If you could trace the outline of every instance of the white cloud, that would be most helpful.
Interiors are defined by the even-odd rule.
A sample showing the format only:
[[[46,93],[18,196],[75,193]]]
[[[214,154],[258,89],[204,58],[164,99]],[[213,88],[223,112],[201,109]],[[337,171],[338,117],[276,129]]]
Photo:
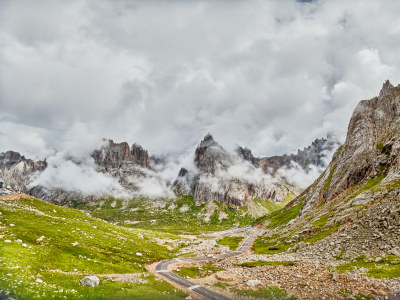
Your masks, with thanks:
[[[350,116],[358,101],[377,95],[384,80],[388,78],[395,84],[400,82],[400,62],[397,51],[400,47],[399,1],[315,1],[308,3],[293,1],[37,1],[9,1],[0,1],[0,115],[9,119],[0,119],[0,152],[12,149],[28,154],[35,153],[42,158],[55,150],[62,152],[64,146],[78,152],[85,151],[104,137],[139,143],[151,153],[187,153],[207,132],[211,132],[220,143],[231,150],[238,144],[247,146],[258,156],[289,153],[308,145],[314,139],[335,131],[343,142]]]
[[[65,156],[65,153],[58,153],[47,159],[48,167],[42,172],[32,181],[31,186],[41,185],[51,189],[56,188],[60,188],[67,191],[77,191],[87,195],[105,196],[128,197],[128,193],[120,186],[117,180],[110,175],[97,172],[96,173],[94,160],[91,157],[77,163]]]

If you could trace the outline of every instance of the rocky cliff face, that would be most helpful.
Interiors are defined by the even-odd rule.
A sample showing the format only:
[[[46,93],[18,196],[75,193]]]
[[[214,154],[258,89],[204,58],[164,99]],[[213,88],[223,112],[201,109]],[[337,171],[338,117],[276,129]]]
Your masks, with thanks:
[[[46,167],[46,161],[34,161],[30,159],[27,159],[19,153],[11,151],[9,151],[0,154],[0,180],[11,186],[15,190],[20,190],[26,193],[27,189],[26,188],[29,182],[31,176],[39,172],[43,171]]]
[[[118,143],[114,143],[114,140],[109,140],[107,144],[100,149],[93,152],[92,156],[101,171],[106,171],[111,170],[116,168],[120,168],[138,165],[145,168],[149,168],[149,156],[147,150],[144,150],[140,145],[134,144],[130,147],[127,142]]]
[[[240,206],[245,205],[247,200],[258,198],[259,199],[270,199],[277,202],[282,202],[288,193],[295,193],[296,189],[288,184],[262,172],[254,162],[256,161],[248,149],[239,148],[238,155],[231,154],[224,149],[208,134],[201,142],[195,152],[195,164],[197,172],[192,172],[182,169],[174,185],[179,190],[193,195],[196,202],[206,202],[214,200]]]
[[[138,145],[134,144],[130,147],[127,142],[118,143],[114,143],[113,140],[109,140],[107,144],[100,149],[93,152],[92,156],[97,166],[99,172],[111,174],[113,177],[118,178],[123,187],[130,189],[135,189],[130,180],[131,177],[141,177],[146,176],[141,168],[150,168],[148,152]]]
[[[148,152],[138,145],[134,144],[130,147],[127,143],[115,143],[110,139],[104,146],[92,153],[92,157],[96,164],[97,172],[107,173],[116,178],[125,189],[133,191],[138,189],[132,182],[132,178],[143,177],[145,176],[143,169],[150,169],[149,157]],[[28,159],[16,152],[9,151],[0,154],[0,180],[6,182],[7,185],[11,185],[13,189],[27,192],[33,177],[38,175],[46,169],[46,161],[35,161]],[[43,186],[35,186],[29,188],[30,193],[36,197],[46,200],[59,203],[63,200],[73,199],[82,201],[86,199],[92,199],[94,195],[84,195],[78,191],[66,191],[63,187],[50,189]]]
[[[289,222],[274,230],[274,235],[280,235],[287,245],[294,244],[291,248],[302,254],[330,258],[339,256],[345,259],[353,259],[362,255],[369,257],[392,255],[400,256],[400,101],[400,84],[396,88],[387,80],[376,98],[361,101],[354,111],[348,127],[348,131],[345,143],[337,149],[329,165],[323,174],[299,196],[284,208],[283,214],[290,212],[294,214],[298,211],[297,217]],[[268,226],[267,221],[261,224]]]
[[[361,101],[354,111],[348,127],[348,131],[345,143],[336,151],[328,167],[321,177],[309,188],[304,193],[307,199],[305,203],[304,210],[308,209],[316,204],[323,202],[330,202],[351,188],[364,185],[370,180],[377,178],[381,179],[386,178],[383,182],[395,180],[400,177],[400,158],[399,154],[400,150],[400,142],[398,134],[400,131],[400,87],[395,87],[387,80],[383,86],[378,97]]]

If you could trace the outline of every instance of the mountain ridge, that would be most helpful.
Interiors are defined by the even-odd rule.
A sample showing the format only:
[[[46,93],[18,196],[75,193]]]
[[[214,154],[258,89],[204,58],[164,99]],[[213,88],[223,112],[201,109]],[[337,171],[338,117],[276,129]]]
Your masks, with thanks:
[[[262,198],[280,202],[290,193],[298,194],[299,189],[293,187],[284,180],[272,190],[267,183],[248,182],[254,180],[259,181],[258,177],[272,175],[268,181],[273,185],[278,181],[272,172],[263,165],[263,158],[255,158],[248,148],[238,147],[234,153],[229,153],[214,140],[212,136],[208,133],[200,143],[195,152],[193,161],[197,169],[195,173],[182,168],[175,179],[171,184],[172,188],[182,193],[195,196],[196,201],[204,202],[215,200],[241,206],[245,203],[246,199]],[[90,156],[94,160],[96,172],[111,176],[116,179],[127,192],[139,193],[141,188],[134,183],[138,180],[143,180],[150,176],[157,175],[151,164],[166,163],[150,155],[142,146],[135,144],[130,145],[126,142],[116,143],[112,140],[105,140],[103,146],[93,151]],[[17,152],[9,151],[7,156],[23,157],[20,161],[6,163],[5,154],[3,154],[4,159],[0,159],[0,180],[9,182],[13,189],[28,192],[41,199],[61,204],[65,199],[84,201],[91,200],[99,196],[89,194],[85,195],[78,190],[69,190],[62,186],[49,188],[41,185],[32,186],[28,184],[46,169],[47,165],[46,161],[35,161],[27,160]],[[254,178],[241,179],[235,178],[224,180],[221,176],[228,176],[228,169],[233,167],[235,165],[237,169],[243,167],[243,172],[250,172]],[[216,189],[221,188],[224,192],[212,192],[205,183],[208,179],[214,182]],[[290,163],[283,163],[279,167],[290,168]],[[205,184],[197,184],[201,177]],[[321,151],[315,154],[321,156]],[[264,171],[259,173],[258,169]],[[21,168],[26,171],[21,172]],[[204,176],[199,176],[200,172]]]

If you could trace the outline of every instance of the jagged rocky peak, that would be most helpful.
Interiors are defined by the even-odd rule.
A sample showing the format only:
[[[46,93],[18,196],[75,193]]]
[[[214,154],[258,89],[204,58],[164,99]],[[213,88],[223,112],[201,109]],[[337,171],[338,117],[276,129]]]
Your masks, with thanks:
[[[379,94],[379,98],[384,98],[382,97],[390,96],[395,92],[395,88],[388,79],[384,83],[382,88]]]
[[[102,146],[100,150],[95,150],[92,155],[96,163],[100,166],[104,166],[108,168],[117,168],[121,167],[124,163],[129,162],[140,165],[142,167],[149,168],[149,156],[147,150],[144,150],[140,145],[134,144],[130,148],[127,142],[117,143],[110,139],[106,145]]]
[[[383,178],[386,176],[385,180],[389,180],[400,178],[400,140],[398,134],[400,130],[400,85],[395,87],[387,80],[383,85],[378,97],[375,97],[369,100],[362,100],[357,106],[354,111],[349,124],[345,143],[336,151],[331,162],[326,170],[319,180],[315,182],[313,186],[308,188],[305,192],[306,202],[303,210],[308,210],[318,203],[331,201],[335,199],[351,188],[356,185],[361,186],[370,180],[378,177]]]
[[[296,154],[285,155],[267,157],[259,159],[259,165],[263,168],[264,172],[275,174],[278,169],[283,167],[290,168],[292,162],[296,163],[306,171],[308,171],[310,165],[314,165],[320,167],[326,167],[326,155],[330,153],[339,146],[339,142],[332,134],[328,134],[326,138],[315,139],[312,144],[302,150],[298,149]]]
[[[293,220],[275,230],[275,235],[284,235],[290,232],[296,232],[286,243],[295,245],[290,250],[296,250],[297,254],[318,255],[330,259],[342,257],[349,261],[355,258],[363,256],[368,258],[383,257],[390,255],[400,256],[400,105],[400,85],[395,87],[386,80],[378,96],[368,100],[362,100],[357,106],[354,111],[349,124],[345,143],[337,149],[325,172],[301,194],[284,208],[284,211],[300,211]],[[319,238],[322,233],[328,235],[314,243],[306,243],[313,237]],[[268,221],[262,224],[268,225]]]
[[[236,149],[236,154],[237,152],[238,156],[244,160],[249,162],[255,166],[258,166],[258,159],[257,159],[253,156],[252,151],[248,148],[244,148],[240,146],[239,145]]]
[[[197,175],[195,172],[191,172],[185,168],[181,168],[179,172],[177,177],[173,183],[172,188],[176,193],[181,194],[190,195],[194,195],[195,193],[196,184],[198,179]]]
[[[177,191],[193,195],[196,202],[208,202],[214,200],[240,206],[245,205],[248,200],[256,199],[269,199],[278,202],[282,201],[289,192],[298,192],[287,184],[274,179],[257,171],[258,165],[250,150],[246,148],[238,148],[236,154],[228,152],[216,142],[209,133],[200,143],[195,152],[195,163],[196,171],[189,171],[185,169],[181,169],[177,178],[173,186]],[[231,170],[236,168],[236,172]],[[237,170],[241,170],[239,175]]]
[[[199,171],[203,173],[208,173],[214,175],[217,169],[225,169],[232,163],[232,159],[231,155],[216,142],[213,138],[211,134],[207,134],[204,138],[200,143],[195,152],[195,164]]]
[[[26,158],[17,152],[12,151],[8,151],[0,154],[0,181],[6,182],[8,186],[9,185],[16,190],[26,191],[26,187],[30,180],[30,176],[35,173],[41,171],[45,169],[47,165],[46,161],[35,161]]]

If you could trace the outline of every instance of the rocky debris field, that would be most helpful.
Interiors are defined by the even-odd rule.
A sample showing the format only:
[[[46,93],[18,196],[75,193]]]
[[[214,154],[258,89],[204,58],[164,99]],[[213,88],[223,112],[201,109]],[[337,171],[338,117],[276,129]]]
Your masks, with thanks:
[[[179,274],[186,271],[190,276],[185,277],[192,281],[224,294],[235,299],[249,299],[242,294],[248,291],[260,292],[261,297],[264,290],[272,287],[276,287],[299,299],[398,299],[400,291],[400,277],[388,278],[375,278],[367,275],[367,268],[357,267],[347,269],[342,273],[341,266],[355,261],[350,259],[345,260],[341,257],[326,256],[323,252],[317,253],[309,250],[322,248],[328,243],[323,240],[307,251],[302,251],[269,255],[261,254],[246,254],[241,256],[215,260],[211,261],[212,268],[210,262],[177,264],[172,268]],[[191,241],[189,245],[182,249],[189,250],[197,255],[203,255],[211,252],[221,237],[207,236],[207,239],[201,238]],[[368,260],[374,262],[384,261],[385,257],[372,257]],[[244,236],[249,232],[244,231],[231,235]],[[337,238],[347,240],[343,233],[338,233]],[[227,248],[222,251],[229,251]]]
[[[363,255],[370,257],[374,257],[388,255],[400,256],[400,198],[397,196],[393,198],[387,197],[377,203],[373,203],[367,208],[353,215],[345,226],[341,227],[339,231],[311,247],[303,247],[298,251],[306,255],[313,256],[317,255],[329,258],[340,256],[347,259],[351,259]]]
[[[257,256],[258,259],[263,258],[265,262],[273,262],[277,265],[239,266],[244,262],[248,261],[249,257],[229,258],[214,263],[214,267],[223,268],[224,270],[203,278],[193,279],[194,282],[205,285],[217,292],[222,292],[234,297],[235,299],[240,297],[231,292],[237,290],[243,290],[252,289],[254,290],[276,286],[299,299],[348,299],[355,296],[366,295],[374,297],[376,299],[399,299],[395,296],[400,290],[400,279],[378,279],[362,276],[356,273],[342,274],[330,271],[331,264],[327,263],[322,263],[295,255],[281,256],[283,255],[271,256]],[[219,287],[218,283],[223,283],[224,289]],[[281,259],[297,259],[295,260],[283,260]],[[200,267],[205,264],[199,264]],[[256,257],[249,256],[253,259]]]

